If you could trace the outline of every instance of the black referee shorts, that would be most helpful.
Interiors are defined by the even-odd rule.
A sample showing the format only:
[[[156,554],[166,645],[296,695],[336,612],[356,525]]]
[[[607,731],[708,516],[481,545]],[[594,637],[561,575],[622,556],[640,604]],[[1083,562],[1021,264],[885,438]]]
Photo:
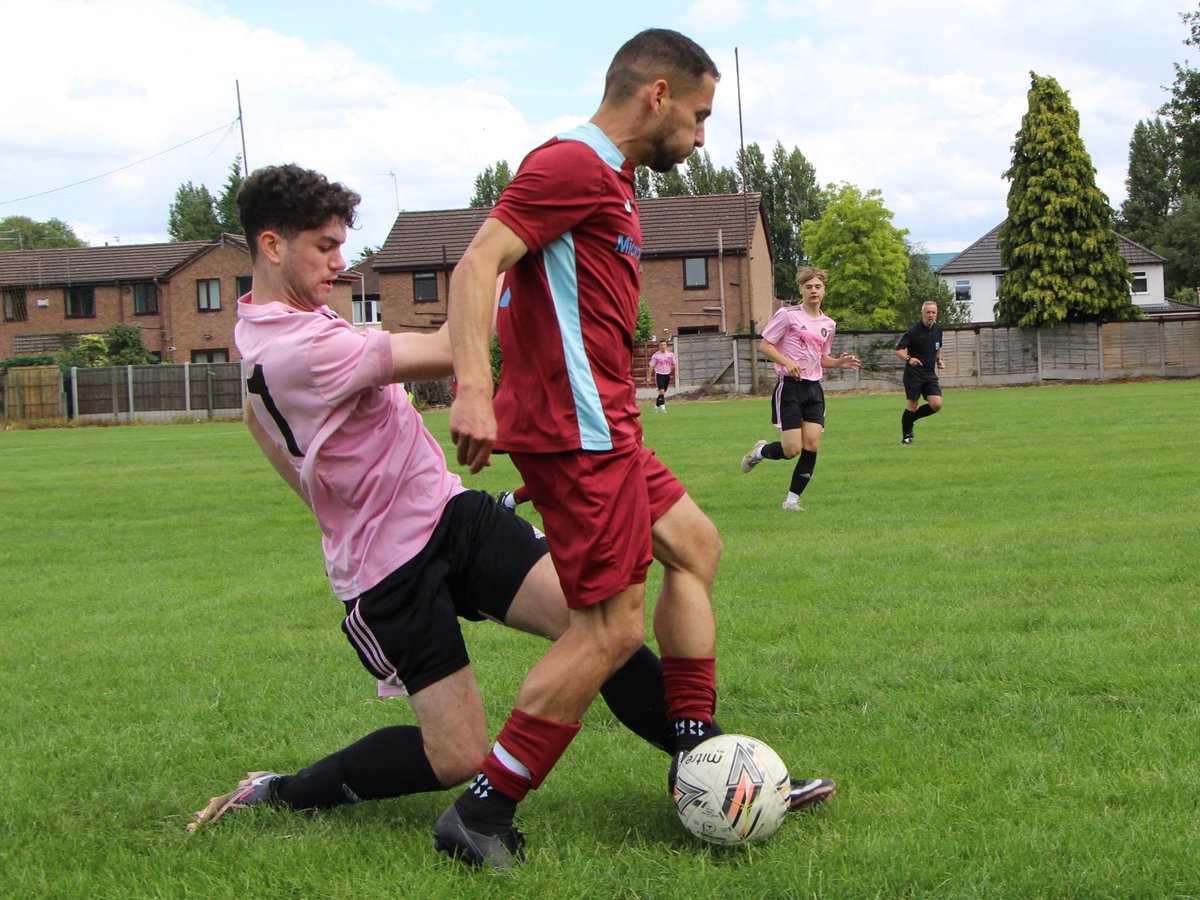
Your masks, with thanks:
[[[936,373],[930,373],[918,366],[913,366],[906,369],[903,376],[903,383],[907,400],[912,401],[931,396],[941,396],[942,392]]]
[[[514,596],[536,562],[547,552],[546,543],[525,520],[501,508],[486,493],[468,490],[451,499],[423,551],[355,600],[347,602],[342,628],[364,666],[379,680],[395,675],[411,695],[470,664],[458,619],[503,621]]]

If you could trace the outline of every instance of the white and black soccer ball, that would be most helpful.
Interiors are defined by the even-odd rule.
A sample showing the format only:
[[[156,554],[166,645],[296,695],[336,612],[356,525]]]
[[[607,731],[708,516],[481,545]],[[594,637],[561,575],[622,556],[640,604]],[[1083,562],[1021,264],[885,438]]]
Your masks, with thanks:
[[[777,830],[787,813],[790,779],[786,766],[777,754],[761,740],[741,734],[721,734],[704,741],[682,758],[678,766],[673,792],[678,814],[683,825],[693,835],[707,842],[728,846],[765,840]]]

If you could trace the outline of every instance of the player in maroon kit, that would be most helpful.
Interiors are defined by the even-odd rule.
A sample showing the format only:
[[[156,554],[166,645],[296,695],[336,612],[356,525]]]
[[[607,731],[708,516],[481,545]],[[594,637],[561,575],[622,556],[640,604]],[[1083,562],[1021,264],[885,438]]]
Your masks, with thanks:
[[[714,732],[716,631],[710,594],[722,546],[716,530],[671,472],[643,445],[631,360],[640,282],[641,234],[633,185],[636,165],[667,172],[702,145],[719,73],[706,51],[678,32],[651,28],[621,47],[608,69],[601,106],[588,123],[549,140],[527,156],[452,274],[448,318],[459,388],[449,422],[459,461],[475,473],[488,464],[493,448],[509,453],[544,521],[551,553],[570,609],[569,628],[530,671],[480,773],[436,824],[435,845],[472,863],[503,867],[523,858],[523,836],[512,826],[516,805],[545,778],[568,745],[599,686],[643,641],[646,572],[653,557],[664,566],[663,586],[655,608],[654,628],[661,652],[669,718],[674,726],[677,752],[686,752]],[[489,349],[497,273],[506,273],[496,324],[505,362],[494,402]],[[818,779],[810,790],[828,796],[834,785]]]

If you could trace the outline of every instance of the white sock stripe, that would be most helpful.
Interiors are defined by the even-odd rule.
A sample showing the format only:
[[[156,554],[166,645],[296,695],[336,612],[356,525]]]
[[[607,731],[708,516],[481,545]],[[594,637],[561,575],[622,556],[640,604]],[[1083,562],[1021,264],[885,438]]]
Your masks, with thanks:
[[[529,770],[497,741],[493,746],[492,753],[501,764],[511,772],[525,779],[531,780],[532,776]]]

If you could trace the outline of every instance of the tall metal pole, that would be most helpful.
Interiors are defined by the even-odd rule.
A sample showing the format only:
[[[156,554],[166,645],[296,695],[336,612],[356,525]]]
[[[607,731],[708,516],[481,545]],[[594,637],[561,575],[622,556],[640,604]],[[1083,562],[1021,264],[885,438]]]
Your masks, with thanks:
[[[243,175],[248,175],[248,162],[246,152],[246,147],[244,127],[244,123],[240,93],[240,85],[239,81],[235,79],[235,89],[237,94],[238,120],[241,137],[242,153]]]

